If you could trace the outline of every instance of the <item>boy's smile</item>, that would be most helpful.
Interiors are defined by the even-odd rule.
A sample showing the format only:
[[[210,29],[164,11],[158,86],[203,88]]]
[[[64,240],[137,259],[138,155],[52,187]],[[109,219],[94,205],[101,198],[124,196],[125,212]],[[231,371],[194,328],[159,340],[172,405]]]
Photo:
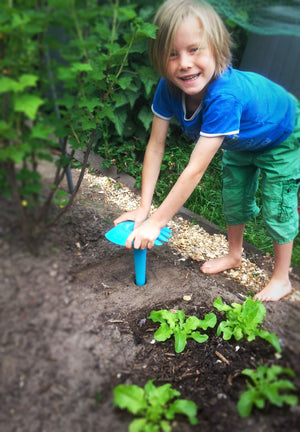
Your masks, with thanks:
[[[212,53],[207,43],[203,38],[203,34],[198,19],[193,16],[189,16],[182,21],[177,30],[174,39],[170,56],[167,67],[168,79],[185,93],[190,96],[197,96],[208,85],[214,76],[215,68],[215,61]]]

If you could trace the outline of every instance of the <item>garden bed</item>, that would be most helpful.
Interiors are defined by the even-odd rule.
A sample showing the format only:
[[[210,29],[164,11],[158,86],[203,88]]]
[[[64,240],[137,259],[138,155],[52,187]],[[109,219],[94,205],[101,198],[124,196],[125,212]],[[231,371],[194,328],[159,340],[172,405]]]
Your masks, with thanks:
[[[229,304],[233,302],[241,303],[254,291],[253,281],[248,285],[231,274],[205,275],[201,273],[199,262],[181,253],[171,243],[148,251],[147,284],[143,287],[135,286],[132,252],[108,242],[103,235],[112,227],[112,220],[123,211],[109,199],[108,193],[87,174],[74,207],[45,238],[38,256],[31,256],[22,242],[9,201],[2,200],[0,213],[1,229],[0,303],[1,311],[1,400],[0,429],[4,432],[28,431],[33,432],[61,431],[66,432],[126,432],[132,418],[130,414],[113,406],[113,388],[120,383],[142,385],[156,377],[156,385],[168,382],[180,392],[182,398],[193,400],[198,406],[199,426],[190,426],[179,417],[173,431],[251,431],[256,430],[270,432],[286,429],[290,432],[298,431],[300,419],[299,406],[278,408],[269,406],[263,411],[255,410],[248,419],[240,419],[235,405],[241,393],[246,389],[241,371],[246,368],[255,368],[259,362],[268,365],[278,364],[296,371],[295,383],[300,397],[300,375],[299,280],[293,276],[293,295],[277,303],[265,303],[267,313],[263,328],[278,335],[282,345],[282,356],[278,358],[273,347],[263,340],[248,341],[224,341],[210,328],[208,341],[201,345],[189,339],[186,350],[179,354],[175,353],[173,340],[153,343],[153,335],[157,325],[148,319],[150,312],[162,308],[183,310],[187,316],[195,315],[201,318],[207,313],[214,312],[213,301],[220,296]],[[261,270],[259,280],[270,272],[271,258],[256,257],[256,264],[250,256],[245,258],[255,266],[254,274]]]

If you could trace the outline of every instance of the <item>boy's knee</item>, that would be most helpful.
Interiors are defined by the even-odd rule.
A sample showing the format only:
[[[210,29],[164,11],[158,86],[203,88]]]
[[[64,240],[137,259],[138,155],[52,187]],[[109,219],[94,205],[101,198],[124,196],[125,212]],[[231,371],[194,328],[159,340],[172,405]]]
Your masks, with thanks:
[[[240,187],[227,187],[223,189],[223,209],[226,222],[229,225],[238,225],[246,222],[257,216],[260,210],[259,209],[254,198],[254,193],[251,191],[250,193],[246,191],[242,192]]]
[[[294,239],[298,232],[299,219],[298,210],[298,202],[297,195],[299,184],[299,180],[291,179],[274,184],[270,184],[264,189],[263,196],[263,206],[262,213],[267,230],[275,242],[280,244],[288,242]]]

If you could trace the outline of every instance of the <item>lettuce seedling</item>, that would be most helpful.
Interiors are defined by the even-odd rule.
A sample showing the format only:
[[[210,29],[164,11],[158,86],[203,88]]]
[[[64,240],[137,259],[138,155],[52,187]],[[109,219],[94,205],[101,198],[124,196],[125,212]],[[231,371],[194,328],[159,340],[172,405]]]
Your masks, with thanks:
[[[195,330],[199,328],[205,330],[209,327],[213,328],[216,324],[217,320],[216,315],[212,313],[206,315],[203,321],[194,316],[190,317],[185,320],[185,313],[179,310],[175,312],[172,312],[168,310],[151,311],[149,318],[155,322],[161,322],[160,326],[154,334],[155,341],[164,341],[168,339],[173,335],[175,339],[175,352],[179,353],[183,351],[186,345],[187,339],[191,338],[200,343],[205,342],[208,338],[207,334],[202,334],[198,331]]]
[[[267,311],[261,301],[255,301],[249,296],[242,305],[233,302],[231,306],[224,304],[221,297],[214,301],[214,307],[220,311],[224,311],[226,314],[226,320],[220,322],[216,332],[219,337],[222,332],[223,334],[223,340],[229,340],[233,335],[236,340],[239,340],[245,337],[248,341],[252,341],[258,336],[270,342],[279,354],[281,351],[280,342],[275,334],[259,328],[259,326],[263,321]]]
[[[144,389],[135,385],[120,385],[114,388],[114,405],[127,410],[138,417],[131,422],[129,428],[129,432],[170,432],[172,428],[170,420],[174,419],[176,414],[186,415],[191,425],[198,425],[197,414],[197,406],[194,402],[182,399],[174,399],[180,396],[180,392],[170,387],[172,386],[168,383],[158,387],[153,384],[153,379],[146,383]]]
[[[295,373],[289,368],[284,368],[275,365],[270,367],[259,365],[257,370],[245,369],[241,373],[251,378],[253,385],[247,381],[247,386],[248,390],[243,393],[240,398],[237,406],[240,417],[248,417],[251,413],[254,404],[259,409],[264,409],[266,401],[279,407],[282,407],[284,403],[293,406],[297,405],[298,399],[296,395],[288,394],[287,391],[295,391],[296,387],[287,379],[279,379],[277,375],[284,374],[294,377]],[[285,394],[280,394],[280,391],[285,391]]]

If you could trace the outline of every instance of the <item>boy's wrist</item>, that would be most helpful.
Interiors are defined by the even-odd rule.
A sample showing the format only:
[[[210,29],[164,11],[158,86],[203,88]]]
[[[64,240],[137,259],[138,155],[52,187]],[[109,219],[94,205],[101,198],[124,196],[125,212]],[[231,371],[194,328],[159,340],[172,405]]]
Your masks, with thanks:
[[[158,215],[156,210],[149,218],[149,220],[157,226],[160,230],[165,227],[169,220],[165,220],[165,219],[160,217],[159,214]]]

